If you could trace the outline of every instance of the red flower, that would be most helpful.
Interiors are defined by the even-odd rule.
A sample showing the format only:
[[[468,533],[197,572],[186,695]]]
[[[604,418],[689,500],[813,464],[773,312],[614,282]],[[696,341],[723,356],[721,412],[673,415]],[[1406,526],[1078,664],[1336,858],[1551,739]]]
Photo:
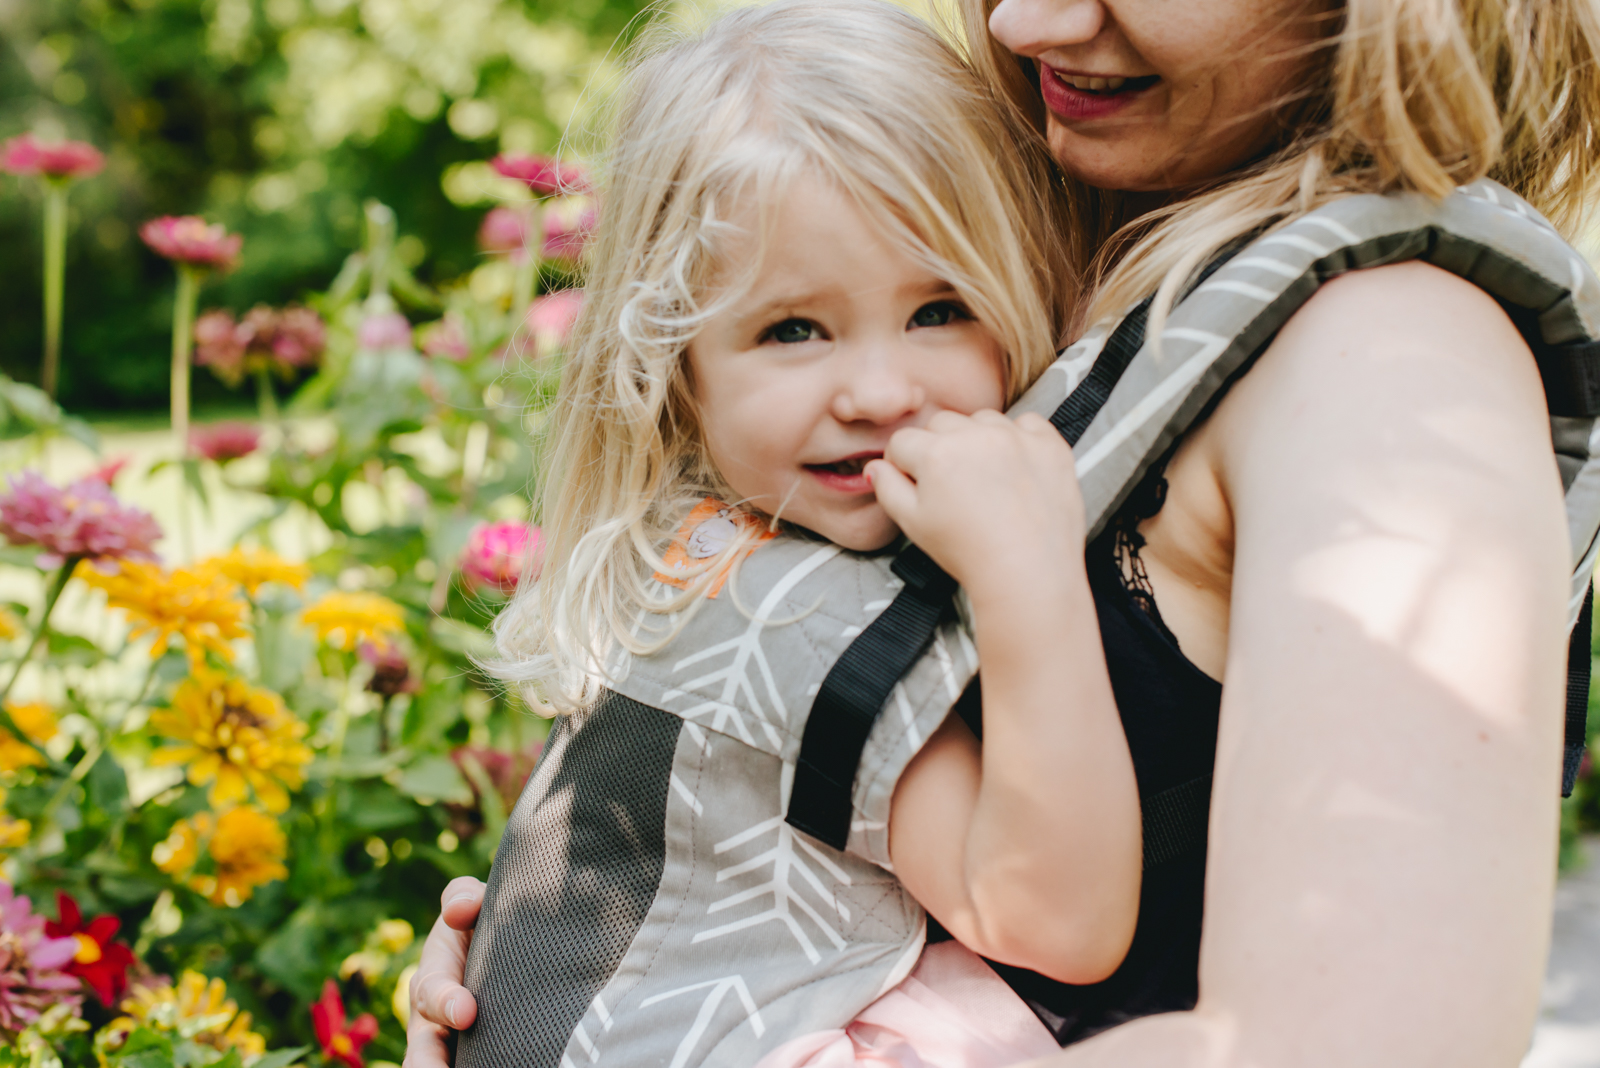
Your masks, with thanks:
[[[49,938],[73,938],[79,946],[73,959],[61,969],[83,981],[107,1007],[116,1007],[127,986],[127,971],[135,962],[134,954],[124,943],[112,941],[120,927],[120,919],[113,915],[102,915],[85,924],[79,907],[74,898],[63,892],[58,892],[58,907],[59,921],[46,921],[45,932]]]
[[[62,179],[73,179],[90,176],[101,170],[104,164],[104,156],[92,145],[82,142],[40,143],[29,133],[7,140],[0,154],[0,169],[16,175],[40,175],[47,178]]]
[[[582,167],[564,163],[551,157],[520,154],[501,154],[490,161],[491,167],[503,176],[525,182],[536,195],[588,192],[591,188],[586,172]]]
[[[310,1007],[316,1036],[325,1056],[341,1062],[351,1068],[363,1068],[364,1064],[359,1051],[375,1037],[378,1031],[378,1022],[372,1014],[366,1012],[346,1026],[345,1007],[337,985],[332,978],[325,981],[321,998]]]
[[[139,232],[141,239],[158,254],[172,261],[227,270],[234,266],[242,246],[243,236],[228,233],[222,224],[209,224],[199,216],[164,216],[144,223]]]
[[[213,462],[223,463],[249,455],[259,447],[261,438],[261,429],[247,423],[233,421],[192,428],[190,435],[190,447],[198,455]]]

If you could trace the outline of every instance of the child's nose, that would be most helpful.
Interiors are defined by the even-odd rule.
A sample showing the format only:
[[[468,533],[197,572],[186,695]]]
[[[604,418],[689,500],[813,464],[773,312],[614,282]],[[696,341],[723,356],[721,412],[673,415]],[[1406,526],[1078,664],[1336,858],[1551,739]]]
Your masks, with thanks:
[[[834,396],[833,415],[842,422],[864,421],[881,424],[893,423],[916,414],[926,403],[926,392],[903,353],[894,351],[894,346],[885,346],[862,354],[858,359],[846,361],[843,370],[844,378]]]

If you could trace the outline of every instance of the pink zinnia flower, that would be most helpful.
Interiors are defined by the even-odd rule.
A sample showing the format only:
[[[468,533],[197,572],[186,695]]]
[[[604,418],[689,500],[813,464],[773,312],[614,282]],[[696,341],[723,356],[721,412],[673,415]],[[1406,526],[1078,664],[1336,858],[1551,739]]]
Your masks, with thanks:
[[[397,311],[368,316],[361,324],[358,334],[358,345],[362,350],[377,351],[396,349],[410,349],[412,345],[412,329],[407,319]]]
[[[7,141],[0,153],[0,168],[15,175],[36,175],[53,179],[74,179],[91,176],[103,168],[104,156],[97,148],[84,142],[69,141],[56,143],[41,143],[30,134],[24,134]]]
[[[151,546],[163,533],[150,513],[122,504],[102,481],[93,476],[79,480],[64,489],[53,486],[32,470],[11,478],[9,492],[0,496],[0,532],[12,545],[37,545],[46,551],[36,559],[40,567],[57,567],[68,557],[84,557],[92,560],[128,558],[155,559]]]
[[[141,239],[157,254],[177,262],[225,270],[234,266],[242,246],[243,236],[228,233],[222,224],[209,224],[199,216],[164,216],[147,222],[139,230]]]
[[[527,232],[527,220],[525,211],[500,205],[487,213],[480,226],[478,233],[479,247],[488,252],[513,253],[525,251]]]
[[[479,524],[472,532],[460,559],[460,570],[469,587],[475,591],[490,589],[503,593],[514,592],[531,558],[530,577],[537,577],[542,561],[543,544],[542,533],[538,527],[514,521],[499,521]]]
[[[576,262],[581,258],[584,249],[598,221],[598,214],[592,206],[587,206],[575,212],[550,211],[545,217],[542,253],[545,258]]]
[[[223,463],[249,455],[259,447],[262,430],[250,424],[241,422],[223,422],[194,428],[190,432],[190,446],[195,453],[205,459]]]
[[[62,971],[78,953],[81,946],[76,938],[50,938],[44,934],[45,919],[32,913],[30,898],[16,895],[10,883],[0,882],[0,1029],[12,1038],[54,1005],[65,1004],[71,1007],[75,1016],[81,1013],[81,983],[79,979]]]
[[[457,312],[451,311],[439,320],[424,327],[421,332],[421,350],[430,357],[451,359],[459,361],[467,359],[471,353],[462,316]]]
[[[494,157],[490,165],[502,176],[525,182],[538,195],[587,192],[591,187],[585,170],[577,165],[567,164],[551,157],[521,154],[504,154]]]
[[[297,368],[317,366],[326,348],[326,327],[320,315],[312,309],[296,305],[283,307],[279,314],[271,343],[272,354],[283,366]]]
[[[534,340],[534,355],[544,355],[565,347],[584,302],[584,291],[580,288],[571,288],[548,293],[536,299],[530,306],[526,321],[526,325]]]
[[[213,309],[201,315],[195,322],[193,360],[196,365],[209,367],[216,375],[230,385],[237,385],[244,373],[244,362],[248,336],[240,328],[229,311],[222,309]]]

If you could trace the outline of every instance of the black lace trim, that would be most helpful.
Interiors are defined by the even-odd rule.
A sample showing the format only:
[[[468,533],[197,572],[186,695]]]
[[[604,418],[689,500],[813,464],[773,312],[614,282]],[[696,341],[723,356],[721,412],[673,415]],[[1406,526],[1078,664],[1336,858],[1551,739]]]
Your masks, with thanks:
[[[1168,487],[1163,465],[1137,487],[1115,519],[1112,553],[1117,574],[1130,600],[1175,647],[1178,643],[1175,636],[1166,625],[1161,615],[1141,552],[1147,541],[1138,529],[1142,521],[1159,513],[1165,502]]]

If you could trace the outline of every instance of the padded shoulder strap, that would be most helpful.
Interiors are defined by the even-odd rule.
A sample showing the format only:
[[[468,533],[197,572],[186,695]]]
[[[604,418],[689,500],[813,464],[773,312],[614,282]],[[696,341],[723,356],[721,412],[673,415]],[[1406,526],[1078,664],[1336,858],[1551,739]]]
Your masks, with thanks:
[[[1094,332],[1070,349],[1011,410],[1034,411],[1051,419],[1073,444],[1092,538],[1161,455],[1214,406],[1321,284],[1348,271],[1417,259],[1456,273],[1497,298],[1533,350],[1544,382],[1566,491],[1573,558],[1573,596],[1569,618],[1576,624],[1590,584],[1600,530],[1600,435],[1600,280],[1551,226],[1519,198],[1494,182],[1480,181],[1436,202],[1420,195],[1358,196],[1336,201],[1254,241],[1198,285],[1173,310],[1159,339],[1144,338],[1148,301],[1110,332]],[[928,644],[928,620],[945,611],[914,601],[944,598],[947,584],[934,579],[908,588],[837,662],[820,689],[805,730],[787,821],[831,844],[842,845],[850,830],[854,740],[877,717],[903,664],[916,661]],[[1567,776],[1571,780],[1584,739],[1576,702],[1587,704],[1587,672],[1576,671],[1569,692]],[[916,574],[940,571],[913,548],[906,568]],[[1577,662],[1580,634],[1575,632],[1570,662]]]

